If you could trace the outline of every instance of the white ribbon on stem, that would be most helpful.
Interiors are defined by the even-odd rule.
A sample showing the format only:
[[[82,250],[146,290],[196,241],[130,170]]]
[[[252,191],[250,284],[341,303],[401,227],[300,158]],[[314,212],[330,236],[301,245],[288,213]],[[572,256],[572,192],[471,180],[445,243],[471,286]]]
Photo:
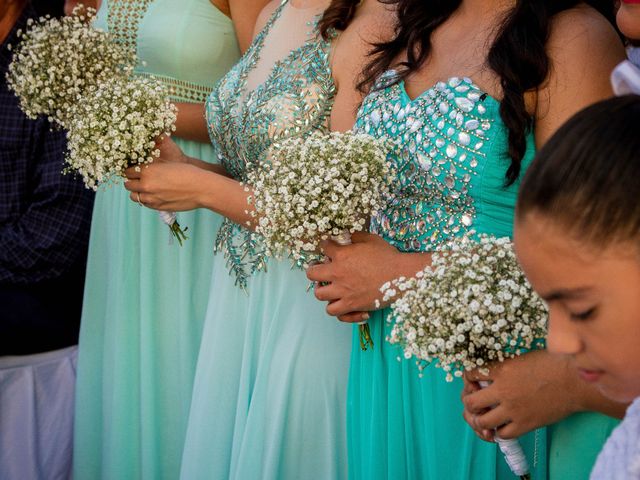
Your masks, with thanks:
[[[530,468],[525,454],[522,447],[517,439],[502,439],[495,435],[494,438],[504,456],[506,461],[513,473],[521,478],[530,478]],[[487,388],[490,384],[488,381],[484,380],[478,382],[481,388]]]
[[[176,212],[158,211],[158,214],[161,219],[167,226],[171,227],[176,221]]]

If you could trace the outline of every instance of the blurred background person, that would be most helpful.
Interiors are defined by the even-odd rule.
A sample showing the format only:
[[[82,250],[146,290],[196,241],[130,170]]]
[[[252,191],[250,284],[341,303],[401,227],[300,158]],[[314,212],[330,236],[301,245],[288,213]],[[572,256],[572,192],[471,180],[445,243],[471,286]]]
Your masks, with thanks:
[[[9,46],[18,43],[17,31],[25,28],[27,20],[40,15],[27,0],[0,0],[0,248],[0,476],[3,480],[69,478],[71,471],[75,368],[85,266],[93,193],[85,189],[80,179],[64,175],[65,132],[52,130],[46,119],[30,120],[20,110],[17,97],[8,90],[5,76],[12,57]]]

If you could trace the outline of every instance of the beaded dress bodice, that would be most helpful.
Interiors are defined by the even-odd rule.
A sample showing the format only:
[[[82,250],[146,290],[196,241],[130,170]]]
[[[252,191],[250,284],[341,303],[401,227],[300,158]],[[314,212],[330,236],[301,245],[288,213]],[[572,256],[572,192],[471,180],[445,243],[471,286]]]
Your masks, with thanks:
[[[316,27],[319,12],[315,9],[296,9],[285,0],[279,6],[241,59],[218,84],[208,99],[206,113],[211,138],[221,163],[233,178],[244,182],[248,171],[264,159],[271,143],[285,138],[305,135],[316,130],[328,130],[328,121],[335,92],[329,64],[330,43],[319,36]],[[229,268],[239,286],[246,289],[248,278],[256,272],[266,269],[265,254],[259,236],[226,219],[218,233],[215,250],[224,253]],[[276,60],[269,59],[279,47],[283,56]],[[296,31],[302,34],[298,40],[290,41]]]
[[[220,77],[235,63],[240,54],[231,20],[211,4],[210,0],[103,0],[93,26],[112,33],[117,41],[134,50],[141,62],[136,69],[136,75],[155,77],[166,86],[173,101],[203,103]]]
[[[371,231],[378,234],[401,251],[430,251],[436,245],[470,230],[500,236],[511,236],[518,181],[506,187],[505,173],[511,162],[507,154],[508,132],[499,115],[499,102],[480,90],[470,79],[454,77],[437,84],[411,101],[402,81],[396,82],[396,71],[390,70],[381,76],[373,90],[365,99],[358,114],[355,130],[375,136],[390,138],[397,145],[389,156],[396,168],[397,182],[393,198],[383,212],[372,220]],[[534,143],[531,135],[527,140],[527,152],[522,162],[522,172],[526,169],[534,154]]]

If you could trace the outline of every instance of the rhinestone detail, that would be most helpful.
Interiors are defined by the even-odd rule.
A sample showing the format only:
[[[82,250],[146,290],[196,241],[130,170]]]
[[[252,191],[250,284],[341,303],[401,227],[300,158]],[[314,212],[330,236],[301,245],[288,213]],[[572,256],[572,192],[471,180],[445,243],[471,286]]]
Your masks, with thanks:
[[[492,125],[492,118],[485,118],[486,110],[482,102],[487,98],[467,77],[457,77],[438,83],[413,100],[408,99],[403,82],[398,82],[396,71],[389,71],[379,79],[371,94],[366,97],[358,114],[356,130],[378,137],[388,137],[395,141],[396,149],[389,155],[396,167],[398,182],[394,197],[385,210],[372,220],[371,231],[379,234],[402,251],[429,251],[437,244],[472,228],[476,213],[473,199],[469,193],[470,182],[477,174],[478,165],[486,159],[487,135]]]
[[[277,9],[242,58],[218,84],[207,100],[206,113],[211,138],[221,163],[232,177],[240,181],[246,180],[247,171],[263,160],[269,147],[273,142],[292,137],[302,136],[317,130],[328,132],[328,121],[335,94],[335,88],[329,65],[330,41],[322,39],[316,27],[318,18],[309,23],[310,33],[305,43],[290,52],[286,58],[276,63],[265,82],[251,91],[247,91],[247,76],[256,66],[267,35],[280,16],[288,0],[284,0]],[[215,250],[224,254],[230,272],[236,279],[236,284],[245,289],[250,276],[266,269],[266,257],[260,237],[241,226],[225,219],[217,235]]]

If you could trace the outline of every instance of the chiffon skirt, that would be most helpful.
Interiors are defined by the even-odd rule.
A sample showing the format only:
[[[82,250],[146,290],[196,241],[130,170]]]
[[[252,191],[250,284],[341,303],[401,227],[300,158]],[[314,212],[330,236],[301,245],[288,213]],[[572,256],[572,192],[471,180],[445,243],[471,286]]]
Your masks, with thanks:
[[[324,305],[316,300],[311,292],[306,291],[308,282],[302,270],[292,270],[288,261],[269,261],[268,273],[260,273],[250,279],[248,295],[235,286],[220,258],[215,259],[211,296],[198,364],[181,475],[184,480],[205,479],[339,480],[347,477],[346,424],[346,393],[351,335],[351,328],[326,314]]]
[[[389,309],[373,312],[369,321],[374,347],[364,351],[360,350],[358,330],[354,329],[348,404],[349,460],[350,478],[356,480],[408,479],[423,480],[476,480],[515,479],[496,444],[485,442],[478,438],[462,418],[463,406],[460,398],[463,385],[459,378],[448,384],[442,370],[431,366],[426,367],[421,378],[414,360],[404,360],[400,347],[386,343],[385,338],[390,332],[390,326],[385,322]],[[546,466],[547,441],[545,428],[519,438],[532,470],[532,479],[547,479]]]
[[[76,480],[115,479],[174,479],[178,477],[204,316],[209,296],[214,236],[221,218],[205,210],[177,214],[179,222],[188,228],[189,239],[181,247],[176,241],[169,245],[169,230],[154,211],[131,202],[122,184],[97,192],[92,225],[79,348],[75,435],[74,476]],[[213,162],[215,157],[210,145],[176,139],[185,154]]]

